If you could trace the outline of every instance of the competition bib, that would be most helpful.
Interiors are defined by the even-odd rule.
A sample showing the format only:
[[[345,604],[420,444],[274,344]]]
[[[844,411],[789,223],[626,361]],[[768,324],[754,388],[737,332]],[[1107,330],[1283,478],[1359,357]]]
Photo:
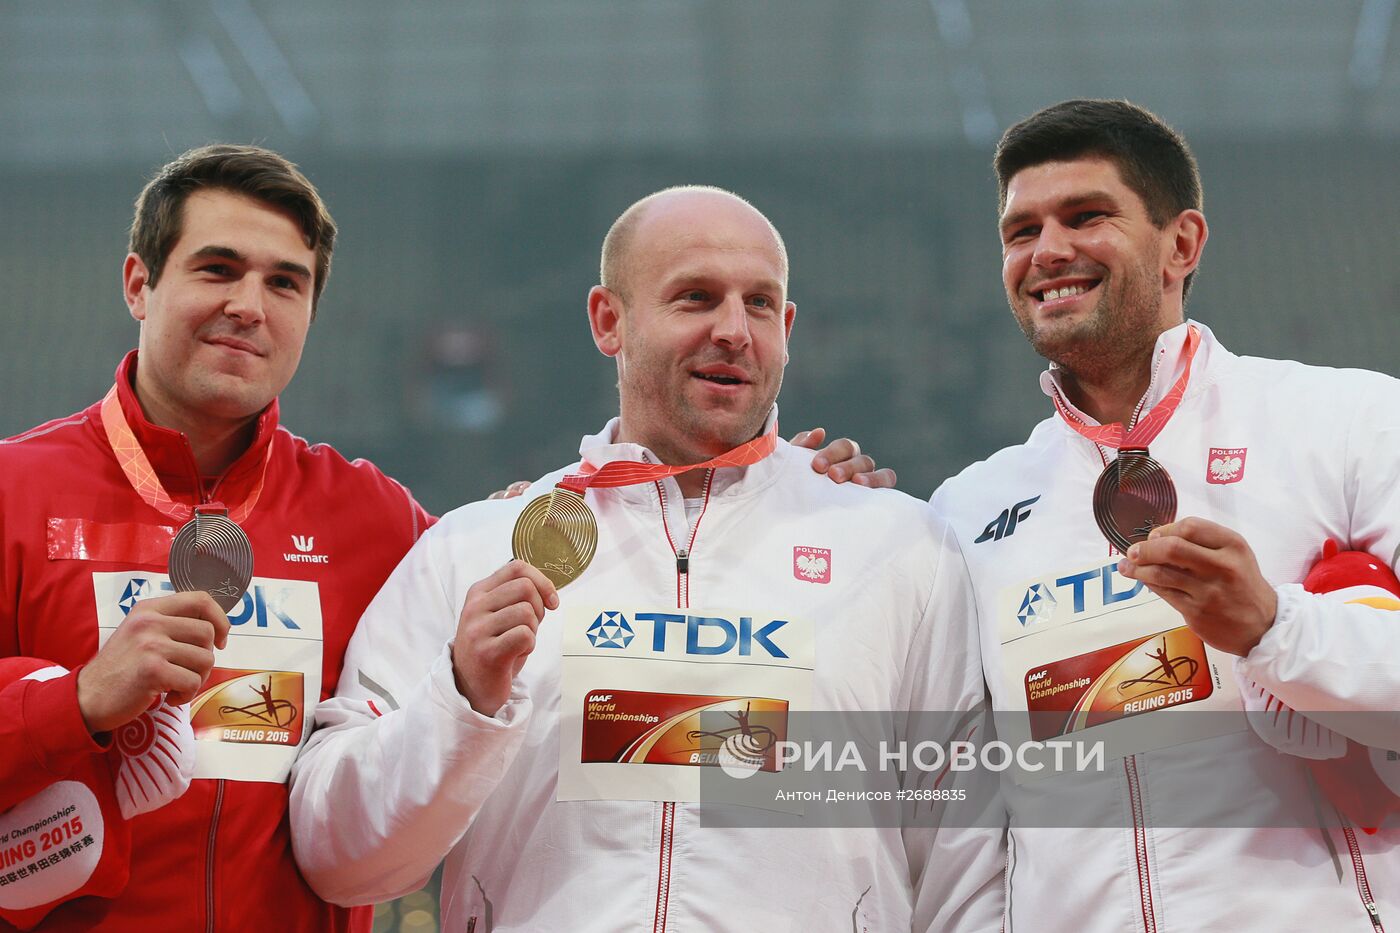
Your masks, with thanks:
[[[312,581],[282,580],[254,577],[248,590],[228,613],[231,628],[226,648],[216,652],[216,666],[191,705],[191,720],[197,743],[194,777],[282,783],[287,779],[298,748],[310,735],[314,710],[320,697],[322,661],[322,625],[318,584]],[[175,592],[166,574],[129,571],[93,573],[101,646],[138,601]]]
[[[1075,739],[1104,742],[1107,758],[1117,758],[1247,729],[1230,657],[1208,646],[1188,628],[1182,616],[1143,584],[1118,574],[1116,559],[1107,559],[1090,566],[1045,575],[1003,589],[998,598],[998,637],[1002,647],[1004,685],[1009,703],[1028,713],[1023,722],[1025,733],[1011,738],[1044,742],[1073,734]],[[1213,716],[1192,715],[1197,711],[1213,711]]]
[[[638,606],[569,612],[563,629],[558,800],[642,800],[692,802],[699,800],[701,768],[712,767],[741,771],[777,771],[777,743],[788,739],[789,712],[809,710],[815,653],[813,625],[801,619],[761,611]]]

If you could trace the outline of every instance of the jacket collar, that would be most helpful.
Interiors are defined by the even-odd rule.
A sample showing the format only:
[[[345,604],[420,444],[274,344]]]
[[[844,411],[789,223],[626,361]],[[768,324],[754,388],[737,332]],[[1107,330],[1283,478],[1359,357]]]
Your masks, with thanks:
[[[148,420],[134,391],[138,351],[133,349],[123,359],[114,374],[118,400],[127,422],[169,495],[177,501],[200,502],[203,496],[201,482],[191,446],[183,433],[157,425]],[[255,436],[250,446],[217,480],[218,499],[231,505],[241,502],[261,476],[263,462],[279,424],[279,402],[275,399],[258,415]],[[106,437],[101,421],[100,402],[89,411],[105,445]]]
[[[1191,398],[1210,382],[1206,372],[1214,350],[1220,346],[1210,329],[1200,322],[1188,320],[1165,331],[1158,337],[1153,351],[1152,376],[1148,389],[1137,407],[1138,412],[1148,411],[1164,397],[1184,369],[1184,350],[1189,326],[1194,326],[1201,332],[1201,342],[1192,365],[1192,373],[1183,401]],[[1051,397],[1058,393],[1069,411],[1088,425],[1098,425],[1099,422],[1073,405],[1064,389],[1061,368],[1053,361],[1040,375],[1040,385],[1045,395]]]
[[[660,459],[646,447],[631,443],[619,443],[615,441],[621,418],[614,417],[598,433],[581,438],[579,452],[582,459],[598,467],[615,460],[629,460],[660,464]],[[781,438],[775,453],[748,467],[730,467],[716,468],[710,486],[710,495],[737,495],[763,487],[778,474],[783,442]],[[643,483],[633,486],[599,491],[616,492],[629,501],[652,501],[652,483]],[[778,421],[778,410],[775,404],[764,423],[760,433],[770,431]],[[674,478],[665,481],[674,484]]]

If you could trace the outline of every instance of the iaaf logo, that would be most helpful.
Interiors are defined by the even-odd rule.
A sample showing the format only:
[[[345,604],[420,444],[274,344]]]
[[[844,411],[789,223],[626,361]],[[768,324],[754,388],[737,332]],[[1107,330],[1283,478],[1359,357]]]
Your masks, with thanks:
[[[773,620],[756,628],[752,617],[742,616],[735,622],[722,618],[663,612],[635,612],[632,619],[638,629],[649,623],[651,631],[651,651],[665,653],[669,632],[683,633],[685,654],[700,656],[715,656],[735,652],[741,657],[753,656],[755,644],[768,656],[786,659],[790,656],[772,640],[779,629],[788,624],[788,620]],[[634,627],[620,611],[603,611],[590,625],[585,635],[594,648],[626,649],[634,638]]]
[[[1096,609],[1131,600],[1143,591],[1144,586],[1141,581],[1130,581],[1118,574],[1116,562],[1056,579],[1053,587],[1045,583],[1036,583],[1028,587],[1018,606],[1016,619],[1023,627],[1048,622],[1053,618],[1060,601],[1068,588],[1072,597],[1072,611],[1075,616],[1084,613],[1092,600]],[[1132,584],[1121,589],[1120,584]]]
[[[257,628],[267,628],[274,619],[287,629],[300,631],[301,627],[284,609],[281,598],[271,597],[262,585],[255,585],[244,594],[233,612],[228,613],[229,622],[234,627],[251,623]],[[175,593],[174,586],[167,580],[155,581],[133,576],[125,586],[118,601],[123,618],[142,600]]]
[[[324,564],[328,563],[328,556],[323,554],[310,554],[314,546],[314,536],[294,535],[290,536],[297,553],[286,552],[283,556],[285,561],[295,563],[313,563]]]

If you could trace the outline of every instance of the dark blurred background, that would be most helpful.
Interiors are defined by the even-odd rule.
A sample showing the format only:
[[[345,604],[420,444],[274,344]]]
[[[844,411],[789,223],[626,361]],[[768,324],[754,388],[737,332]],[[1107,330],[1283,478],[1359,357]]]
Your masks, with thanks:
[[[1394,213],[1400,202],[1400,73],[1391,37],[1395,2],[1056,0],[729,3],[704,0],[543,0],[529,3],[216,0],[190,3],[109,0],[0,7],[0,271],[6,284],[0,434],[68,413],[98,397],[138,331],[120,299],[119,274],[133,197],[156,166],[189,146],[219,140],[269,144],[296,159],[323,191],[342,229],[334,270],[299,373],[283,400],[290,429],[376,461],[439,511],[573,459],[577,440],[615,412],[614,367],[592,348],[583,311],[605,228],[631,200],[670,183],[705,182],[734,188],[769,213],[789,241],[799,313],[781,405],[785,432],[817,424],[857,437],[919,497],[960,466],[1020,437],[1049,410],[1034,381],[1040,365],[1016,330],[1001,294],[990,149],[1003,126],[1065,96],[1123,96],[1153,108],[1190,137],[1202,162],[1212,235],[1189,309],[1237,351],[1399,372]]]
[[[99,397],[138,331],[120,299],[119,277],[132,201],[153,169],[188,147],[212,141],[261,142],[294,157],[323,191],[343,233],[301,370],[284,397],[284,422],[294,431],[380,463],[437,512],[574,459],[577,441],[615,412],[614,368],[590,342],[583,307],[607,225],[630,201],[665,185],[697,182],[732,187],[767,212],[788,239],[798,316],[782,404],[784,433],[819,424],[857,438],[921,498],[959,467],[1021,437],[1050,410],[1035,383],[1040,365],[1013,324],[1000,289],[991,148],[1004,126],[1066,96],[1126,97],[1153,109],[1189,136],[1202,162],[1211,238],[1189,308],[1235,351],[1400,373],[1395,213],[1400,204],[1400,73],[1393,35],[1396,0],[963,0],[723,2],[716,0],[421,0],[410,5],[352,0],[75,1],[0,4],[0,276],[4,284],[0,436],[70,412]],[[432,920],[391,915],[383,928]]]

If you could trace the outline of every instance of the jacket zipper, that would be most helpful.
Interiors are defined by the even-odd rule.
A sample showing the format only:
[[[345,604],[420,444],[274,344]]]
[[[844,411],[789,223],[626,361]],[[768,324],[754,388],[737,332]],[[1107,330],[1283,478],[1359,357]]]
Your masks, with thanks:
[[[217,781],[215,802],[211,819],[206,854],[206,930],[210,933],[214,933],[216,928],[215,905],[215,846],[217,827],[220,815],[225,782],[222,778]]]
[[[1133,819],[1135,858],[1139,887],[1140,901],[1145,933],[1156,933],[1157,927],[1151,887],[1151,869],[1144,812],[1135,755],[1124,758],[1124,766],[1128,785],[1130,806]]]
[[[653,933],[664,933],[668,916],[669,893],[671,881],[671,862],[675,830],[675,802],[666,801],[662,805],[658,860],[658,878]],[[703,503],[701,511],[692,527],[686,546],[677,549],[666,518],[666,492],[662,481],[655,481],[660,503],[663,527],[676,560],[677,588],[677,604],[679,608],[689,608],[689,575],[691,555],[700,523],[708,506],[714,470],[707,470],[703,490]]]
[[[1370,887],[1358,841],[1354,830],[1349,826],[1344,826],[1343,831],[1352,862],[1358,890],[1364,907],[1368,914],[1375,933],[1384,933],[1384,928]]]

